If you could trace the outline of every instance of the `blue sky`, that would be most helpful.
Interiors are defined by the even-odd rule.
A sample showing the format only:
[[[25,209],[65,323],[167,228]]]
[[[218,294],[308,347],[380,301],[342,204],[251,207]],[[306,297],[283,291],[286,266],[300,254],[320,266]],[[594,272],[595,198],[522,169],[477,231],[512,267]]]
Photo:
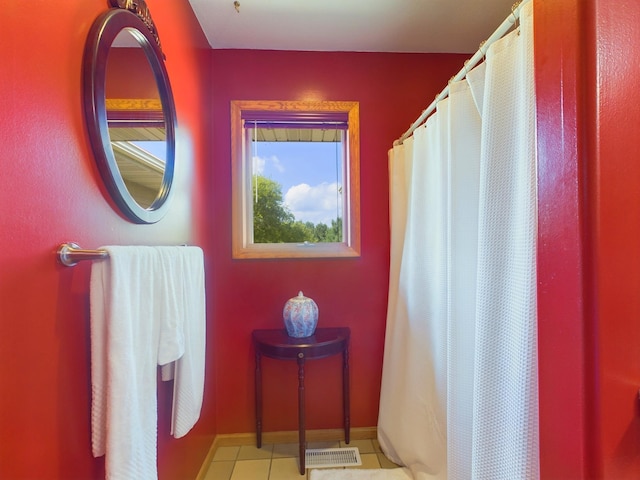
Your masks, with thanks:
[[[341,145],[331,142],[257,142],[257,149],[254,153],[254,172],[259,173],[279,183],[282,187],[284,202],[296,217],[298,221],[331,224],[331,219],[336,219],[337,190],[342,184],[342,170]],[[338,157],[338,179],[336,175],[336,149]]]
[[[166,154],[167,146],[166,141],[133,141],[130,142],[145,150],[159,159],[166,161]]]

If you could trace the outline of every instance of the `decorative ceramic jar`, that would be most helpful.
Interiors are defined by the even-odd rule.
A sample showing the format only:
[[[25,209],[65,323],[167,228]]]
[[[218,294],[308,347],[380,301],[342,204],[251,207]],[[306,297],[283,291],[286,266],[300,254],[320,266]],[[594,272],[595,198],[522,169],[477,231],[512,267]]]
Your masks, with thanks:
[[[297,338],[302,338],[311,336],[315,332],[318,320],[318,307],[314,300],[304,296],[301,290],[297,297],[293,297],[286,302],[283,311],[283,317],[286,330],[289,336]]]

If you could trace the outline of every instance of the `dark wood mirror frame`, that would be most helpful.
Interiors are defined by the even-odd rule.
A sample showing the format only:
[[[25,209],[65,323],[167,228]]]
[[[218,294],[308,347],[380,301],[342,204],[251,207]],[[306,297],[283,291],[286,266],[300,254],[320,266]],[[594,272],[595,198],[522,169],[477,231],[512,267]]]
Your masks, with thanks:
[[[97,18],[90,30],[85,48],[83,63],[83,96],[85,114],[89,136],[99,170],[107,189],[113,200],[126,218],[135,223],[144,224],[154,223],[160,220],[168,210],[174,172],[175,154],[175,133],[176,115],[173,97],[157,33],[147,9],[134,12],[123,6],[108,10]],[[135,39],[144,52],[152,70],[158,89],[163,111],[166,134],[166,163],[161,185],[155,200],[148,208],[143,208],[132,196],[127,188],[117,165],[110,138],[107,118],[106,97],[107,59],[114,40],[122,30],[127,30]]]

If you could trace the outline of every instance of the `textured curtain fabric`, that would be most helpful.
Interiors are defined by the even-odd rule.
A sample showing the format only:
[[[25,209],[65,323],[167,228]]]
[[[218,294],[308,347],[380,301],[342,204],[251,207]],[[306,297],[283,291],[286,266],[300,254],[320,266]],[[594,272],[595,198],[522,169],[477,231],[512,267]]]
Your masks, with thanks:
[[[528,2],[521,11],[519,32],[514,32],[495,43],[488,51],[483,102],[478,265],[476,360],[476,389],[474,397],[473,454],[473,478],[491,479],[538,478],[537,324],[535,243],[537,238],[535,136],[535,104],[533,58],[533,33],[532,2]]]
[[[536,220],[535,102],[533,76],[532,1],[521,10],[520,28],[490,46],[485,63],[472,70],[464,81],[451,83],[449,97],[438,104],[436,111],[405,143],[390,150],[391,261],[389,299],[378,429],[381,448],[392,460],[410,468],[415,479],[530,479],[539,477],[538,456],[535,245]]]
[[[446,203],[444,185],[447,173],[443,155],[439,148],[440,124],[439,117],[433,116],[426,125],[416,130],[412,139],[402,147],[395,147],[405,155],[391,156],[392,177],[397,183],[390,188],[399,195],[392,203],[392,216],[400,225],[405,218],[405,228],[394,229],[393,239],[404,239],[401,248],[393,248],[391,275],[397,275],[397,286],[390,291],[389,317],[386,341],[390,347],[385,349],[385,379],[388,388],[382,389],[382,403],[399,407],[401,413],[388,417],[381,411],[379,438],[390,458],[394,461],[410,467],[413,472],[421,470],[433,474],[446,471],[446,383],[443,375],[446,371],[446,356],[440,339],[446,330],[446,271],[446,253],[443,238],[446,233],[442,213]],[[416,437],[417,429],[429,425],[431,435]],[[403,202],[406,209],[402,212]]]
[[[478,233],[481,120],[468,83],[463,81],[450,85],[451,118],[449,123],[450,135],[449,181],[448,190],[448,269],[449,273],[448,292],[447,350],[448,356],[447,384],[448,388],[447,405],[447,433],[449,478],[471,479],[472,432],[470,426],[473,422],[473,401],[475,389],[475,352]]]

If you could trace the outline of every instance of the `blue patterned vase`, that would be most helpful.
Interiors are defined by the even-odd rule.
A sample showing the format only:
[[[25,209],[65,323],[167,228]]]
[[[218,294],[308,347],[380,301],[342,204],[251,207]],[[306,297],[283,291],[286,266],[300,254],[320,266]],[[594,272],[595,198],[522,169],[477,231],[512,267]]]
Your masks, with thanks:
[[[310,298],[304,296],[301,290],[297,297],[293,297],[286,302],[283,311],[283,317],[286,330],[289,336],[297,338],[302,338],[311,336],[315,332],[318,320],[318,308],[316,303]]]

